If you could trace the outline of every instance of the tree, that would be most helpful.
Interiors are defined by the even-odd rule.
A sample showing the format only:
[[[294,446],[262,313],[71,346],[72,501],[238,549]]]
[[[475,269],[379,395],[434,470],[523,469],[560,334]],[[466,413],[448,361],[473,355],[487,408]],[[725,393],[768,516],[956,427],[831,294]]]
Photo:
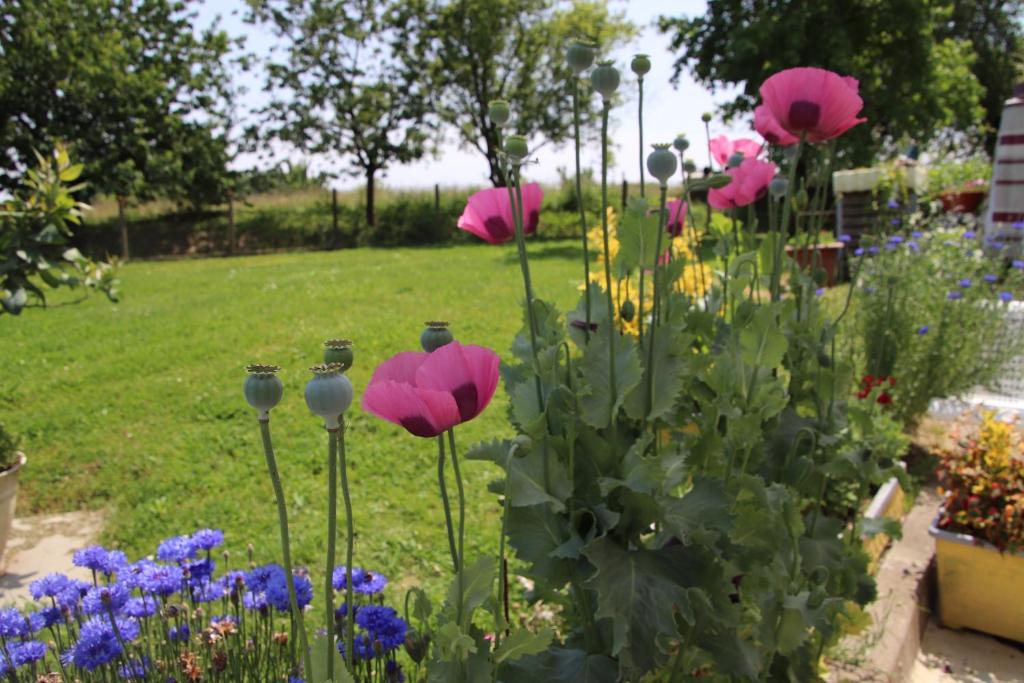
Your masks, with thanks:
[[[183,143],[217,135],[230,90],[226,57],[232,41],[214,26],[197,33],[191,8],[198,0],[9,0],[0,12],[0,184],[10,187],[20,170],[31,161],[33,149],[50,149],[58,141],[66,141],[85,165],[83,176],[92,192],[116,195],[122,207],[129,197],[144,198],[177,191],[167,183],[181,184],[178,170],[193,147]],[[123,242],[127,250],[127,232],[122,222]]]
[[[375,225],[374,199],[376,177],[395,163],[406,163],[420,158],[427,152],[433,128],[430,112],[429,84],[424,77],[415,38],[407,33],[402,16],[394,10],[398,3],[375,0],[265,0],[253,4],[248,21],[269,23],[287,44],[285,58],[268,64],[267,86],[276,96],[261,113],[265,119],[261,136],[281,139],[308,153],[344,158],[348,172],[364,176],[366,183],[366,218],[369,225]]]
[[[608,11],[607,3],[594,0],[575,0],[568,5],[550,0],[419,0],[405,5],[410,22],[430,38],[432,73],[438,95],[436,105],[442,120],[456,130],[462,145],[477,149],[488,161],[491,181],[496,187],[504,185],[498,157],[498,131],[487,116],[488,103],[496,98],[508,100],[519,133],[557,144],[572,138],[572,105],[567,86],[572,75],[565,61],[565,51],[570,41],[581,36],[596,40],[605,53],[634,34],[634,27],[620,15]],[[589,106],[582,108],[584,126],[594,124],[598,112]]]
[[[675,80],[684,69],[689,69],[701,84],[743,84],[743,93],[722,108],[727,118],[751,111],[759,100],[758,87],[770,74],[794,66],[819,66],[858,78],[869,124],[852,129],[844,138],[844,148],[851,163],[869,163],[879,151],[892,148],[908,139],[927,144],[950,131],[978,131],[987,116],[981,104],[986,90],[974,72],[979,55],[963,31],[946,29],[952,21],[952,0],[852,0],[848,1],[770,0],[754,3],[747,0],[709,0],[707,14],[691,18],[660,17],[659,28],[671,36],[672,50],[682,53],[675,63]]]

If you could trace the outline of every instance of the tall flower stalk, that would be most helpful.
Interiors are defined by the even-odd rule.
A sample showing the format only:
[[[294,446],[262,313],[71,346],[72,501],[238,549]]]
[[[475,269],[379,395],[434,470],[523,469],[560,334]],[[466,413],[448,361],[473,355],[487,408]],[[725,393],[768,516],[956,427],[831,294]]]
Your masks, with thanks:
[[[650,71],[651,65],[649,57],[643,54],[638,54],[631,60],[631,70],[638,76],[638,118],[639,140],[639,153],[640,191],[641,197],[645,197],[645,175],[644,142],[643,132],[644,76]]]
[[[293,630],[297,634],[306,676],[312,671],[311,657],[304,624],[303,614],[298,604],[291,558],[288,521],[284,494],[273,448],[269,424],[270,420],[269,411],[278,404],[283,394],[283,386],[276,374],[281,368],[270,365],[251,365],[246,368],[250,375],[245,382],[244,391],[247,400],[258,412],[258,418],[268,472],[274,490],[278,513],[282,556],[289,599],[290,611],[293,621]]]
[[[594,57],[594,50],[592,46],[578,41],[567,50],[567,60],[572,71],[572,96],[573,110],[576,202],[579,211],[584,271],[584,285],[585,319],[584,338],[589,341],[591,326],[590,263],[586,218],[582,189],[581,164],[580,106],[579,101],[579,79],[582,73],[591,67]]]

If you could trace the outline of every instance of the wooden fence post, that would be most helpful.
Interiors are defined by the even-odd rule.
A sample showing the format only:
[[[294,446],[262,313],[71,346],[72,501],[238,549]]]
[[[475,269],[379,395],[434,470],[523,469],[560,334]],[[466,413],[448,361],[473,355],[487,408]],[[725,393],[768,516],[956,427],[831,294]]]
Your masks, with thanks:
[[[338,213],[337,190],[332,187],[332,227],[331,248],[338,248],[340,245],[340,238],[338,224]]]
[[[236,244],[237,240],[236,233],[236,227],[233,200],[234,198],[234,193],[233,189],[227,189],[228,209],[228,254],[233,256],[236,252]]]
[[[627,205],[628,193],[628,184],[625,178],[623,178],[621,188],[621,206],[624,211]]]

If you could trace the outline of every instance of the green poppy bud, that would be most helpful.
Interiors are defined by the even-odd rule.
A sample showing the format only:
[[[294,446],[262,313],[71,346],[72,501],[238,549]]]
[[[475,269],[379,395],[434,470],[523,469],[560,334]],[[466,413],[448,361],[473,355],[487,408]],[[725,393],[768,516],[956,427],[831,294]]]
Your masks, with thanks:
[[[505,125],[510,117],[510,107],[508,102],[503,100],[492,100],[488,106],[488,116],[490,120],[499,126]]]
[[[702,114],[701,119],[704,123],[709,123],[712,119],[712,115],[710,112],[706,112]]]
[[[745,158],[744,153],[737,151],[730,155],[727,161],[727,168],[733,168],[737,167],[742,164]]]
[[[620,74],[611,61],[605,61],[598,64],[591,74],[591,82],[592,86],[602,97],[606,101],[610,99],[619,86],[620,82]]]
[[[278,366],[270,365],[253,364],[246,367],[246,371],[249,373],[243,387],[245,397],[248,403],[259,412],[259,419],[265,421],[269,419],[269,411],[279,403],[283,394],[283,384],[276,374],[280,369]]]
[[[696,164],[691,160],[688,159],[684,161],[683,167],[686,173],[689,174],[695,173],[697,169]]]
[[[780,176],[773,178],[769,185],[769,191],[773,197],[778,198],[784,196],[788,189],[788,180],[784,177]]]
[[[330,430],[339,428],[339,418],[351,405],[353,398],[353,388],[347,377],[342,373],[340,364],[325,364],[309,368],[314,376],[307,384],[305,390],[305,399],[310,411],[324,419],[326,428]]]
[[[341,365],[342,372],[346,371],[353,365],[353,360],[352,341],[347,339],[332,339],[324,342],[324,350],[323,363],[328,364],[335,363]]]
[[[645,54],[636,54],[633,58],[630,66],[632,71],[641,79],[651,70],[651,62],[649,56]]]
[[[678,166],[678,161],[675,154],[670,150],[668,144],[654,144],[654,150],[647,158],[647,167],[652,176],[658,179],[662,187],[666,186],[669,179],[676,173]]]
[[[577,41],[570,45],[567,51],[567,61],[574,75],[578,76],[592,65],[595,57],[595,50],[593,46],[583,42]]]
[[[809,205],[809,194],[805,188],[801,188],[795,195],[794,200],[797,207],[801,210],[806,210]]]
[[[684,135],[680,134],[675,137],[675,138],[672,144],[674,149],[680,153],[685,152],[688,148],[690,144],[687,138]]]
[[[620,307],[620,311],[619,311],[621,319],[627,322],[631,322],[633,320],[635,313],[635,305],[632,300],[628,299],[623,301]]]
[[[421,334],[421,347],[428,352],[432,352],[441,347],[455,340],[446,322],[440,321],[429,321],[425,323],[425,328]]]
[[[506,138],[504,147],[506,153],[511,161],[515,164],[520,164],[527,158],[529,151],[527,141],[525,137],[517,135],[511,135]]]

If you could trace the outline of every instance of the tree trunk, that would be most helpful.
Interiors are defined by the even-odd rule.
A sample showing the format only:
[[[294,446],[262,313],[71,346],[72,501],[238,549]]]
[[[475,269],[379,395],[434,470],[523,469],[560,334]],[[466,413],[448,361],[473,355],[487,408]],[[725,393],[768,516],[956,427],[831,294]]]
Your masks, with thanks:
[[[338,226],[338,210],[337,189],[332,189],[332,231],[330,248],[335,249],[339,247],[341,241]]]
[[[371,227],[375,227],[375,207],[374,203],[375,195],[375,175],[376,169],[368,169],[366,172],[366,216],[367,224]]]
[[[227,194],[228,202],[228,255],[235,255],[236,251],[236,228],[233,202],[234,196],[234,192],[229,190]]]
[[[122,259],[126,261],[130,258],[129,242],[127,224],[124,211],[126,202],[126,197],[118,195],[117,199],[118,209],[118,222],[120,231],[122,252]]]
[[[490,170],[489,178],[494,187],[505,187],[506,184],[504,175],[501,168],[499,153],[496,136],[492,136],[492,130],[485,130],[486,150],[486,154]]]

